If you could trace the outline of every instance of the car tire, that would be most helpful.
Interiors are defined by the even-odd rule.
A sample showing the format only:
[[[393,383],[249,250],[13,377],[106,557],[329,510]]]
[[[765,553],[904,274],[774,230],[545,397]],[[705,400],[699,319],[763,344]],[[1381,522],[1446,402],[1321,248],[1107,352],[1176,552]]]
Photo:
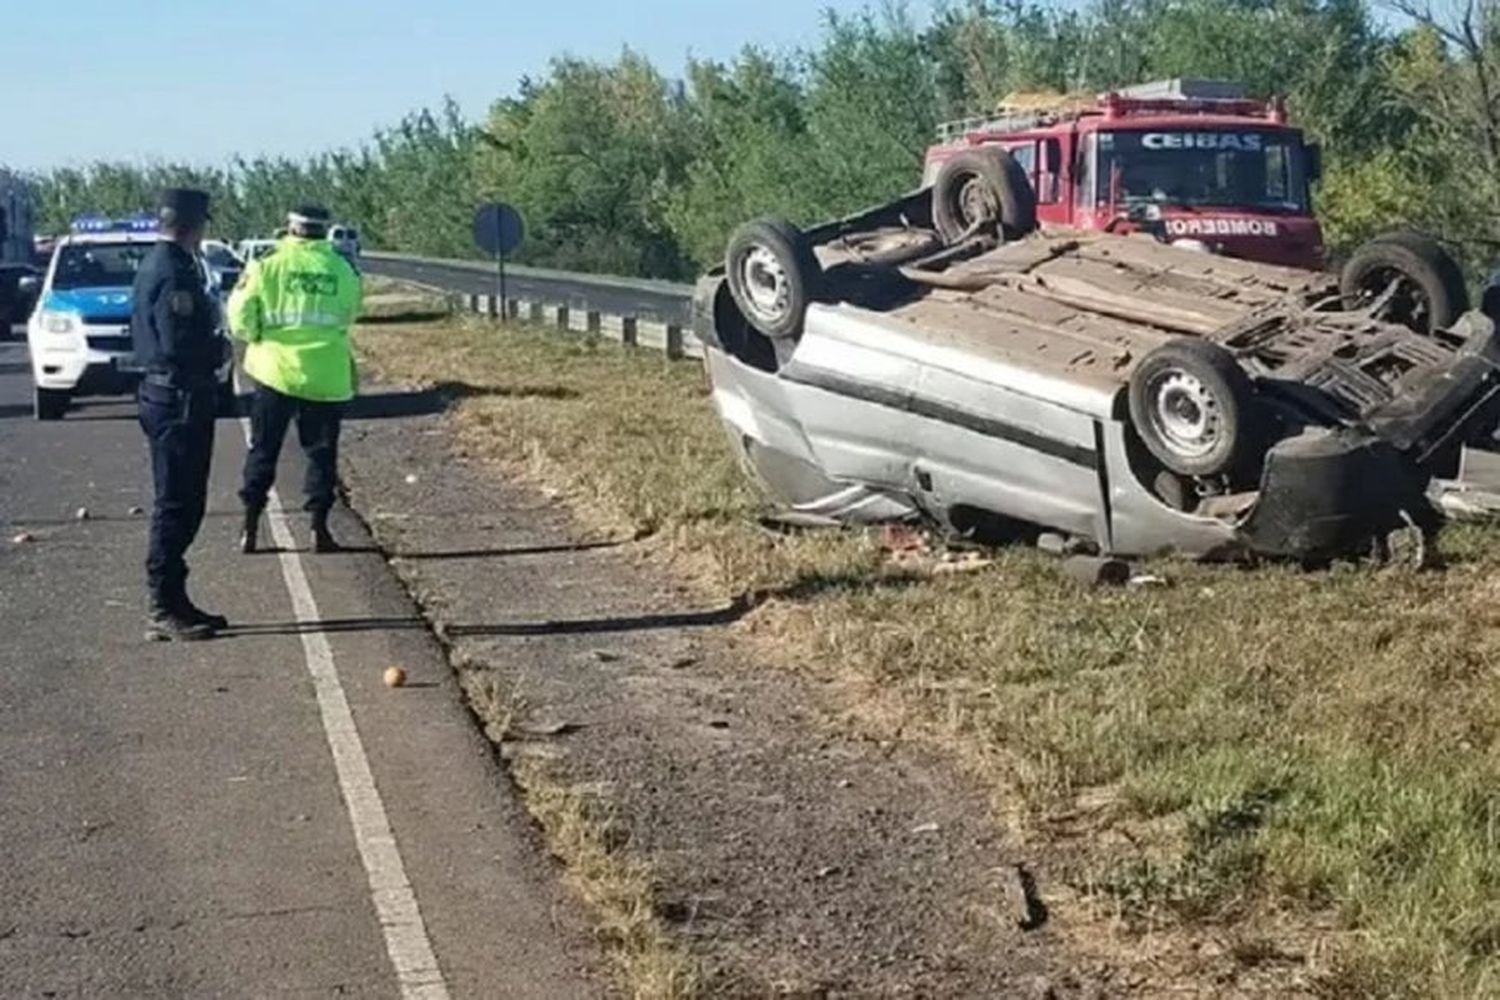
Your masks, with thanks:
[[[1253,425],[1256,391],[1247,373],[1223,346],[1193,337],[1179,337],[1154,349],[1142,359],[1130,376],[1128,388],[1129,411],[1134,429],[1147,449],[1168,471],[1198,478],[1242,471],[1254,453],[1256,436]]]
[[[988,217],[997,223],[1004,238],[1010,240],[1029,234],[1037,228],[1036,196],[1025,170],[1003,149],[990,147],[964,151],[947,160],[939,170],[932,187],[932,211],[934,224],[944,241],[951,244],[964,236],[977,223]]]
[[[774,340],[797,338],[801,333],[808,304],[820,295],[823,275],[807,237],[796,227],[782,219],[764,218],[741,225],[732,234],[726,250],[726,273],[732,297],[744,316],[757,331]]]
[[[1419,233],[1402,231],[1381,235],[1358,248],[1340,271],[1340,292],[1349,308],[1357,308],[1383,294],[1394,280],[1404,282],[1391,304],[1390,319],[1423,334],[1451,326],[1469,307],[1466,283],[1460,266],[1436,241]]]
[[[34,416],[37,421],[54,421],[62,419],[67,410],[70,394],[64,391],[34,388]]]

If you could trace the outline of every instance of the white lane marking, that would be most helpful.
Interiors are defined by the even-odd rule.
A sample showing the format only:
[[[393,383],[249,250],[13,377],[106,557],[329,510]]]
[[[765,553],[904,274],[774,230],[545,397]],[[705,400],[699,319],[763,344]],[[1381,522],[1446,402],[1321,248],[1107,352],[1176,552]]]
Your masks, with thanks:
[[[335,664],[333,652],[324,632],[310,631],[301,634],[307,669],[311,676],[325,732],[371,894],[403,1000],[448,1000],[449,995],[372,773]],[[306,625],[323,620],[307,580],[279,495],[273,488],[268,499],[267,516],[297,623]],[[251,431],[248,419],[241,420],[248,446]]]

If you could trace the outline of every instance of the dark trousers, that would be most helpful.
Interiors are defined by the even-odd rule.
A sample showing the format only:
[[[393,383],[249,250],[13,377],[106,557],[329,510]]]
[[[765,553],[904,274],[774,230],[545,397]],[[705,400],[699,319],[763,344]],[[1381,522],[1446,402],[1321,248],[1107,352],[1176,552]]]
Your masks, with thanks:
[[[154,481],[154,499],[146,566],[149,591],[155,607],[171,607],[185,599],[188,569],[184,558],[201,525],[205,511],[214,435],[216,394],[212,386],[190,390],[171,389],[144,383],[138,393],[138,415],[149,445]]]
[[[337,477],[337,447],[344,404],[303,400],[288,396],[262,385],[256,385],[250,404],[251,442],[244,469],[243,485],[239,495],[248,509],[264,509],[268,494],[274,483],[279,455],[290,423],[295,419],[299,442],[306,456],[305,497],[304,509],[316,513],[326,513],[334,502]]]

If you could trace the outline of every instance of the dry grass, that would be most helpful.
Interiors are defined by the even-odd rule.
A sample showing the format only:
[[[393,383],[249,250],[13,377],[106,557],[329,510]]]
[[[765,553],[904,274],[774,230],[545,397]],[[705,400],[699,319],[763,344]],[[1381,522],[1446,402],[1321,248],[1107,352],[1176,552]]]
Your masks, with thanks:
[[[551,853],[565,865],[568,882],[592,912],[595,931],[616,976],[632,1000],[690,1000],[700,994],[697,967],[681,946],[667,935],[655,913],[654,877],[650,868],[621,850],[622,839],[607,804],[590,790],[569,785],[556,771],[549,756],[537,752],[519,736],[514,723],[525,712],[517,693],[502,686],[493,674],[465,669],[460,674],[471,708],[484,723],[488,737],[506,750],[512,777],[523,792],[528,811],[541,826]]]
[[[1241,942],[1234,954],[1249,967],[1278,952],[1261,934],[1273,913],[1325,931],[1301,959],[1329,997],[1500,996],[1500,587],[1500,536],[1485,528],[1452,528],[1443,541],[1451,566],[1443,573],[1355,570],[1321,574],[1169,564],[1155,568],[1172,583],[1160,589],[1084,592],[1060,579],[1050,559],[1030,551],[1005,551],[984,571],[931,579],[892,568],[869,537],[852,533],[773,538],[753,526],[758,504],[727,455],[699,368],[584,340],[458,323],[363,330],[361,342],[376,367],[405,382],[466,381],[481,391],[460,403],[457,420],[472,451],[525,465],[595,516],[647,533],[718,589],[776,594],[751,625],[816,670],[847,670],[956,737],[972,759],[987,762],[998,787],[1018,789],[1027,830],[1064,860],[1072,882],[1140,927],[1211,926]]]

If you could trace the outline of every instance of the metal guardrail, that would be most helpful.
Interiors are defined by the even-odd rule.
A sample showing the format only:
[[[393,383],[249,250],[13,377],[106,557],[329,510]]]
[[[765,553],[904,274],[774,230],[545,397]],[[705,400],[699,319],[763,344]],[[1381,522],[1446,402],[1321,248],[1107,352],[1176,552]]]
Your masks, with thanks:
[[[499,301],[493,264],[481,261],[450,260],[381,253],[362,254],[363,268],[370,273],[459,295],[468,311],[496,318],[524,319],[573,331],[593,333],[631,344],[662,350],[671,358],[701,356],[701,350],[691,332],[691,285],[661,281],[513,266],[506,266],[505,302]]]

